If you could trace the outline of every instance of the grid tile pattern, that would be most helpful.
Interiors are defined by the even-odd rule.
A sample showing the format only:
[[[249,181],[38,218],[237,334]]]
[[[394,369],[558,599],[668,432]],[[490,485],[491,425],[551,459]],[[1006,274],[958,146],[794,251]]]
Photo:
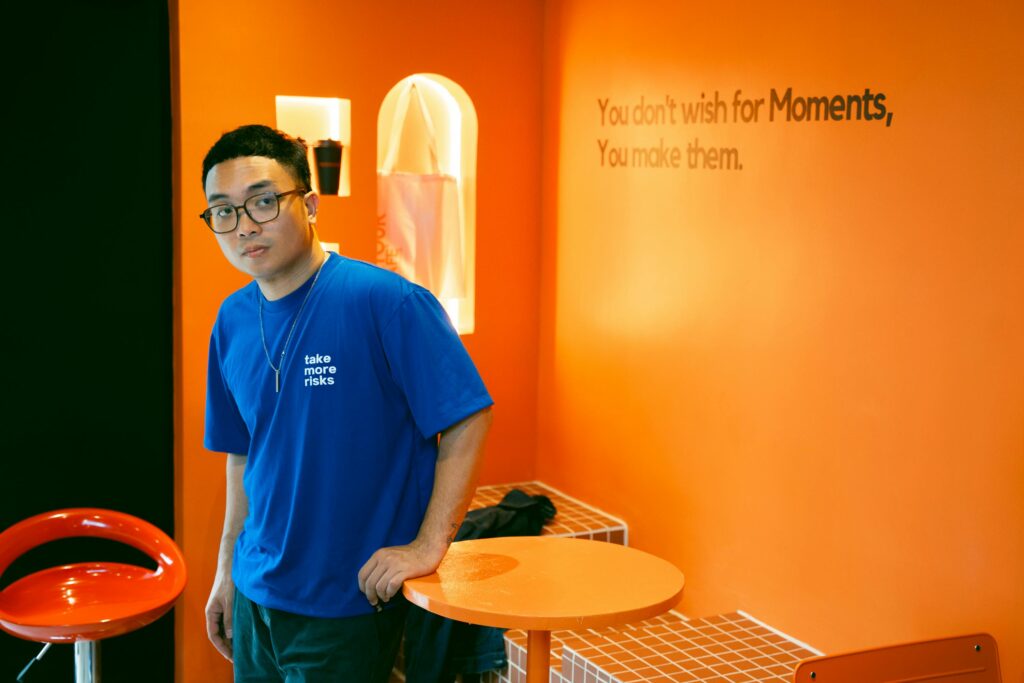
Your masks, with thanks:
[[[574,683],[633,683],[639,681],[669,682],[774,683],[790,681],[798,661],[819,654],[773,631],[742,613],[731,613],[690,620],[677,613],[670,613],[624,627],[585,631],[563,639],[561,673]]]
[[[576,631],[556,631],[552,633],[550,683],[636,683],[642,681],[702,683],[777,683],[790,681],[797,663],[805,658],[820,654],[773,631],[741,613],[730,613],[698,619],[689,619],[675,611],[654,618],[624,626]],[[510,664],[505,670],[490,672],[482,677],[483,683],[525,683],[526,635],[523,630],[510,630],[505,634]]]
[[[628,530],[625,522],[573,498],[543,483],[534,481],[521,483],[496,485],[479,487],[470,506],[470,510],[498,504],[504,495],[515,487],[530,495],[544,495],[551,499],[557,510],[555,517],[541,531],[541,536],[552,536],[573,537],[614,542],[623,545],[628,545]]]
[[[509,662],[509,666],[502,670],[489,672],[482,677],[482,683],[525,683],[526,677],[526,653],[528,636],[526,631],[519,629],[514,629],[506,632],[505,636],[506,650]],[[572,634],[572,631],[552,631],[549,663],[551,672],[550,683],[571,683],[570,679],[564,677],[560,669],[561,663],[564,637]]]

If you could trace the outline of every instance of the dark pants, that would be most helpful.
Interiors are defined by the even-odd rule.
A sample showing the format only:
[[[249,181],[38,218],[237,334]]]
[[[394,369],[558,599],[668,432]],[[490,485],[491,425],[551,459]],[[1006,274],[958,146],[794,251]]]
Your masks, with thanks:
[[[463,683],[480,679],[478,674],[506,667],[508,662],[505,648],[504,629],[477,626],[441,617],[412,604],[407,619],[405,632],[404,653],[406,683],[453,683],[458,675],[462,676]]]
[[[395,604],[378,613],[345,618],[320,618],[303,616],[260,606],[236,591],[235,595],[233,623],[234,681],[248,683],[387,683],[401,640],[408,603],[400,597],[392,600]]]

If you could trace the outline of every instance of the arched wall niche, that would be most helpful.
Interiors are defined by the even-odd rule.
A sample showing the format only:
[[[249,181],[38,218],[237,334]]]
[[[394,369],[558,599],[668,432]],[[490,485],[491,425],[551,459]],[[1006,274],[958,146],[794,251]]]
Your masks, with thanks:
[[[431,289],[438,297],[459,333],[473,333],[475,321],[475,248],[477,117],[473,103],[463,88],[450,79],[440,75],[420,73],[408,76],[394,85],[382,101],[378,115],[377,156],[378,182],[378,233],[377,264],[390,268]],[[444,182],[454,189],[455,198],[445,197],[446,207],[457,206],[457,210],[442,211],[448,226],[437,239],[445,253],[455,256],[444,260],[442,280],[447,283],[458,282],[457,286],[440,285],[436,272],[432,277],[425,277],[415,265],[395,256],[395,246],[386,237],[394,229],[382,196],[386,192],[384,176],[393,174],[419,176],[427,181],[411,191],[418,196],[441,196],[426,186],[435,184],[431,176],[446,176]],[[413,200],[402,199],[407,205]]]

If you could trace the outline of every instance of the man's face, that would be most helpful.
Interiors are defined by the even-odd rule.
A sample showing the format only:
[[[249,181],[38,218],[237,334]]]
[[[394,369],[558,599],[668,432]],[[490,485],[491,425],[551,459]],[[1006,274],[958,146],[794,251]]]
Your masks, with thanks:
[[[309,216],[316,213],[316,195],[291,194],[280,198],[280,212],[276,219],[260,224],[254,223],[244,210],[238,209],[238,226],[233,232],[216,234],[217,241],[228,261],[239,270],[258,280],[270,282],[289,275],[293,269],[302,267],[315,239],[315,232],[309,224]],[[215,165],[207,175],[205,190],[208,206],[223,204],[242,205],[249,197],[266,193],[280,193],[299,188],[299,184],[280,163],[267,157],[253,156],[230,159]]]

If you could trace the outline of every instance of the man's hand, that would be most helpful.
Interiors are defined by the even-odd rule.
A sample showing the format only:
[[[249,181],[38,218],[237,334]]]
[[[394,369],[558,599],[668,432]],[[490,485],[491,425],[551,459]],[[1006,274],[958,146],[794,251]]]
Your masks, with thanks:
[[[371,605],[378,606],[379,602],[387,602],[400,591],[405,580],[429,574],[437,569],[448,547],[430,548],[415,541],[408,545],[382,548],[375,552],[363,566],[358,573],[359,588],[366,596]]]
[[[210,595],[205,609],[207,634],[210,640],[219,653],[223,655],[229,661],[233,662],[233,636],[232,627],[234,586],[229,574],[225,577],[218,575]]]
[[[358,572],[359,589],[365,594],[371,605],[380,608],[378,603],[388,601],[400,591],[405,580],[429,574],[436,570],[454,539],[473,496],[483,443],[492,419],[489,406],[446,429],[440,435],[433,491],[416,539],[407,545],[382,548],[376,551]]]

